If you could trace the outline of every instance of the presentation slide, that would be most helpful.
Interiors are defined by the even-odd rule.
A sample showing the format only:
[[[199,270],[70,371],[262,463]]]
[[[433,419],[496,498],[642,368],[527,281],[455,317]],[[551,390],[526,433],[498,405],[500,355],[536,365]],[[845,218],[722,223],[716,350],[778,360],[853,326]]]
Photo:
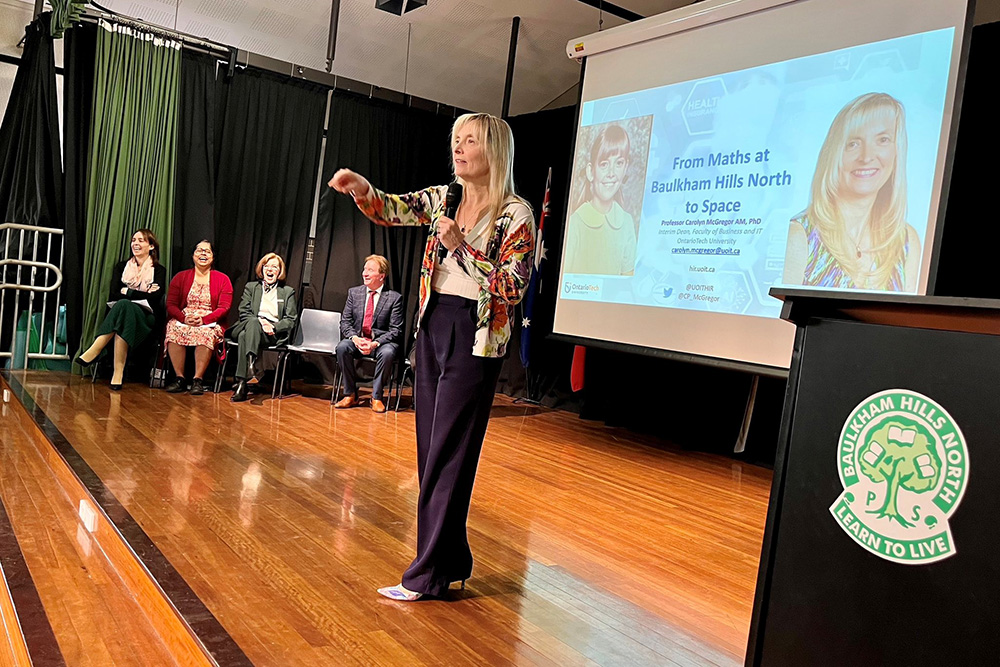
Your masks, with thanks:
[[[819,289],[918,292],[926,278],[926,252],[936,221],[935,180],[942,138],[957,30],[946,28],[863,44],[584,102],[581,108],[563,256],[560,299],[772,318],[779,316],[781,302],[768,296],[770,286],[799,285]]]

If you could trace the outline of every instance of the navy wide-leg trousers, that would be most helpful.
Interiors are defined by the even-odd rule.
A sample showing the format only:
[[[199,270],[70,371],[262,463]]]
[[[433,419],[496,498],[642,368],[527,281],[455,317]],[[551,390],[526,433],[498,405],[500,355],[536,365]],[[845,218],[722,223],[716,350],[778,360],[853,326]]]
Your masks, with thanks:
[[[475,302],[461,297],[434,293],[427,307],[418,336],[415,376],[415,401],[419,483],[417,555],[403,576],[402,585],[408,589],[434,596],[442,595],[451,582],[466,579],[471,575],[473,563],[466,527],[475,477],[495,391],[503,359],[475,357],[471,354],[475,333]]]

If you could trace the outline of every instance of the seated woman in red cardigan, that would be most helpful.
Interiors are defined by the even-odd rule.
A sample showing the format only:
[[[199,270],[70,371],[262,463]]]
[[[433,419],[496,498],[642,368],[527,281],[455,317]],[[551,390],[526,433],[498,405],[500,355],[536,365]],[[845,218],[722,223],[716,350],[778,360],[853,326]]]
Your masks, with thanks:
[[[195,347],[195,373],[190,389],[191,395],[200,395],[204,393],[203,377],[215,348],[223,340],[225,318],[232,303],[233,289],[230,279],[223,273],[211,270],[214,263],[214,247],[209,240],[201,240],[193,251],[194,268],[179,273],[172,279],[168,290],[166,302],[168,321],[166,331],[167,351],[177,378],[165,388],[168,393],[180,393],[188,389],[185,377],[186,347]]]

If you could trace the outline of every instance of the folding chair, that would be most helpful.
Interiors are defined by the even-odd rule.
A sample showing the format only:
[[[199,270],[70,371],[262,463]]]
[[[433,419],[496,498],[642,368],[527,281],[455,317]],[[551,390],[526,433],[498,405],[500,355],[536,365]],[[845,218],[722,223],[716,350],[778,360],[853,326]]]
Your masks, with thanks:
[[[279,358],[276,372],[279,399],[283,396],[288,360],[292,355],[313,354],[332,356],[336,360],[336,349],[341,339],[340,329],[341,313],[316,309],[303,309],[292,342],[279,350]],[[338,368],[335,364],[335,382],[331,397],[331,404],[334,403],[340,381]]]

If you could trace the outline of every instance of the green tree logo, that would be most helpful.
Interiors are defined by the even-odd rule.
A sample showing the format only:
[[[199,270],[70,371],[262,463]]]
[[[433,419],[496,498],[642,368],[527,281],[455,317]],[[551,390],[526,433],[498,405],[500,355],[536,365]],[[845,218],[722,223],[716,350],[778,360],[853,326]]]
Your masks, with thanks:
[[[847,416],[837,444],[837,467],[843,490],[828,510],[838,525],[859,547],[880,558],[904,565],[925,565],[953,556],[956,550],[949,520],[961,502],[967,485],[969,465],[969,449],[959,426],[945,408],[931,397],[909,389],[898,388],[880,391],[865,398]]]
[[[886,498],[882,507],[869,513],[895,521],[906,528],[914,525],[897,510],[898,490],[903,489],[920,494],[933,490],[937,485],[941,471],[941,462],[932,444],[932,438],[917,423],[900,420],[887,422],[870,434],[866,444],[859,451],[858,463],[860,472],[874,482],[887,484]]]

